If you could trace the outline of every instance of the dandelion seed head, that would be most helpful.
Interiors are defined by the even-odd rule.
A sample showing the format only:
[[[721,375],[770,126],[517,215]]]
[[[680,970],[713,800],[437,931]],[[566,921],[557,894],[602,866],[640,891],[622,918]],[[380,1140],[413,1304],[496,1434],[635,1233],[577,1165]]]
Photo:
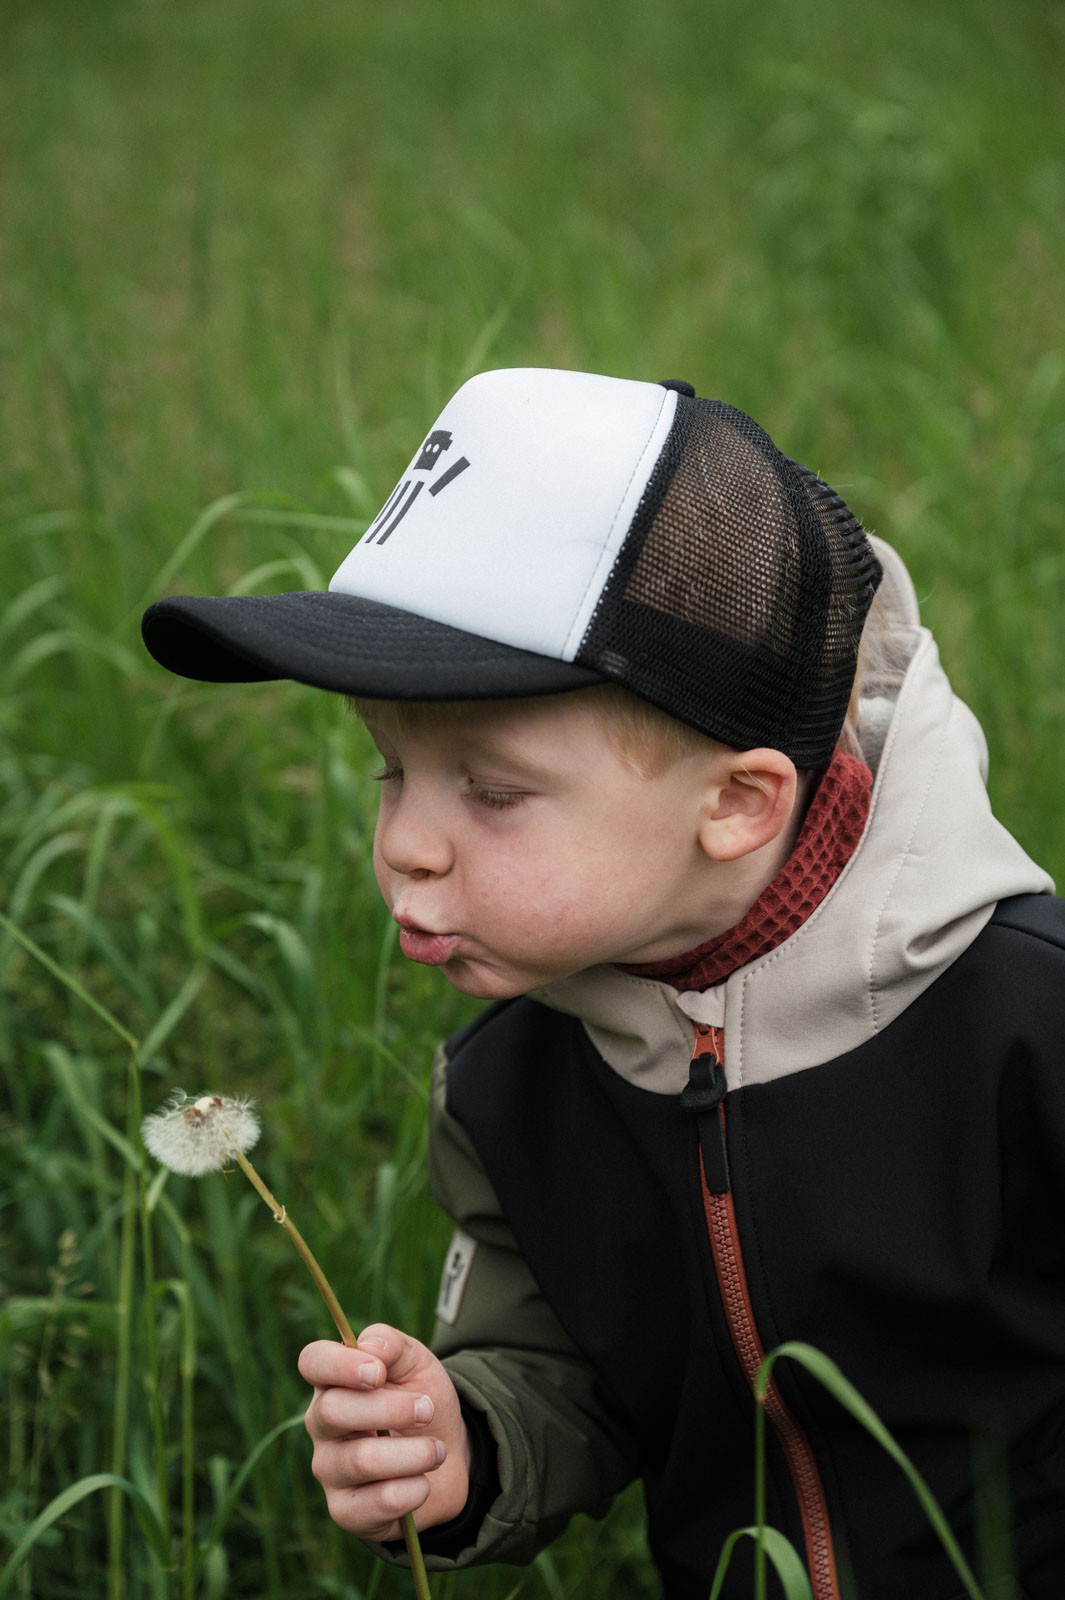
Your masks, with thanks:
[[[216,1094],[206,1094],[194,1097],[178,1090],[162,1110],[146,1117],[142,1124],[142,1137],[149,1152],[167,1168],[182,1175],[199,1176],[225,1167],[235,1156],[246,1154],[258,1140],[260,1128],[253,1101],[246,1097],[227,1097]]]

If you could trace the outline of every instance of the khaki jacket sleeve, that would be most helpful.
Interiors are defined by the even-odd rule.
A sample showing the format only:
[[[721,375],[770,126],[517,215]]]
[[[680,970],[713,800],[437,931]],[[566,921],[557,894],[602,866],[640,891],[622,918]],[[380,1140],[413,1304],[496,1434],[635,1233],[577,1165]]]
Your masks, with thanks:
[[[497,1447],[501,1493],[484,1519],[477,1541],[452,1561],[434,1563],[446,1568],[487,1561],[527,1562],[580,1511],[600,1516],[637,1471],[634,1448],[610,1413],[594,1373],[559,1324],[520,1253],[471,1142],[445,1108],[447,1059],[441,1050],[434,1068],[430,1144],[430,1187],[435,1199],[456,1223],[465,1276],[460,1292],[441,1297],[450,1319],[437,1321],[432,1342],[467,1406],[484,1413]]]

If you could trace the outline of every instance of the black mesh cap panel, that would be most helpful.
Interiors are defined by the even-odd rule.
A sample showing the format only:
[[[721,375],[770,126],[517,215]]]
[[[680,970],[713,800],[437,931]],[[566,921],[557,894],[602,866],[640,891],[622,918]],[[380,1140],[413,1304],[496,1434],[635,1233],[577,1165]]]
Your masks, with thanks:
[[[673,427],[578,652],[577,662],[613,678],[673,715],[737,749],[765,745],[782,750],[800,767],[822,767],[829,761],[845,717],[864,620],[882,571],[860,524],[838,495],[811,472],[785,457],[752,418],[722,402],[680,396]]]

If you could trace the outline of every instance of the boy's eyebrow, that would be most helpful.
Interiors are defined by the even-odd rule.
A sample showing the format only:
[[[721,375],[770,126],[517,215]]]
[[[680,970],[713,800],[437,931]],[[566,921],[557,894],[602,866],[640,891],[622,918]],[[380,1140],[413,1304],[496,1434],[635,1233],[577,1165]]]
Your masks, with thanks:
[[[531,779],[543,779],[558,772],[559,762],[537,757],[523,748],[520,736],[513,738],[503,734],[486,734],[472,733],[465,738],[460,737],[455,740],[455,750],[467,760],[475,763],[480,760],[499,764],[515,774]]]
[[[523,780],[540,782],[557,777],[566,766],[564,740],[556,744],[535,739],[533,748],[529,749],[529,737],[518,727],[501,728],[481,725],[475,720],[470,724],[457,720],[446,727],[446,735],[454,755],[468,765],[475,767],[482,764],[495,765],[505,769],[508,774]]]

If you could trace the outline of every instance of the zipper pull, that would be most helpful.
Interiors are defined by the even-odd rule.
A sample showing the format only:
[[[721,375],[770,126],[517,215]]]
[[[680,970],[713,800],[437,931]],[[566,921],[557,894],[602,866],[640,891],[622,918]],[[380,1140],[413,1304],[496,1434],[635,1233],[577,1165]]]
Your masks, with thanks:
[[[681,1108],[694,1115],[702,1160],[703,1175],[708,1189],[712,1194],[723,1194],[729,1191],[730,1185],[722,1103],[728,1088],[723,1063],[718,1052],[719,1030],[703,1025],[696,1025],[695,1044],[689,1068],[689,1080],[680,1097]]]

